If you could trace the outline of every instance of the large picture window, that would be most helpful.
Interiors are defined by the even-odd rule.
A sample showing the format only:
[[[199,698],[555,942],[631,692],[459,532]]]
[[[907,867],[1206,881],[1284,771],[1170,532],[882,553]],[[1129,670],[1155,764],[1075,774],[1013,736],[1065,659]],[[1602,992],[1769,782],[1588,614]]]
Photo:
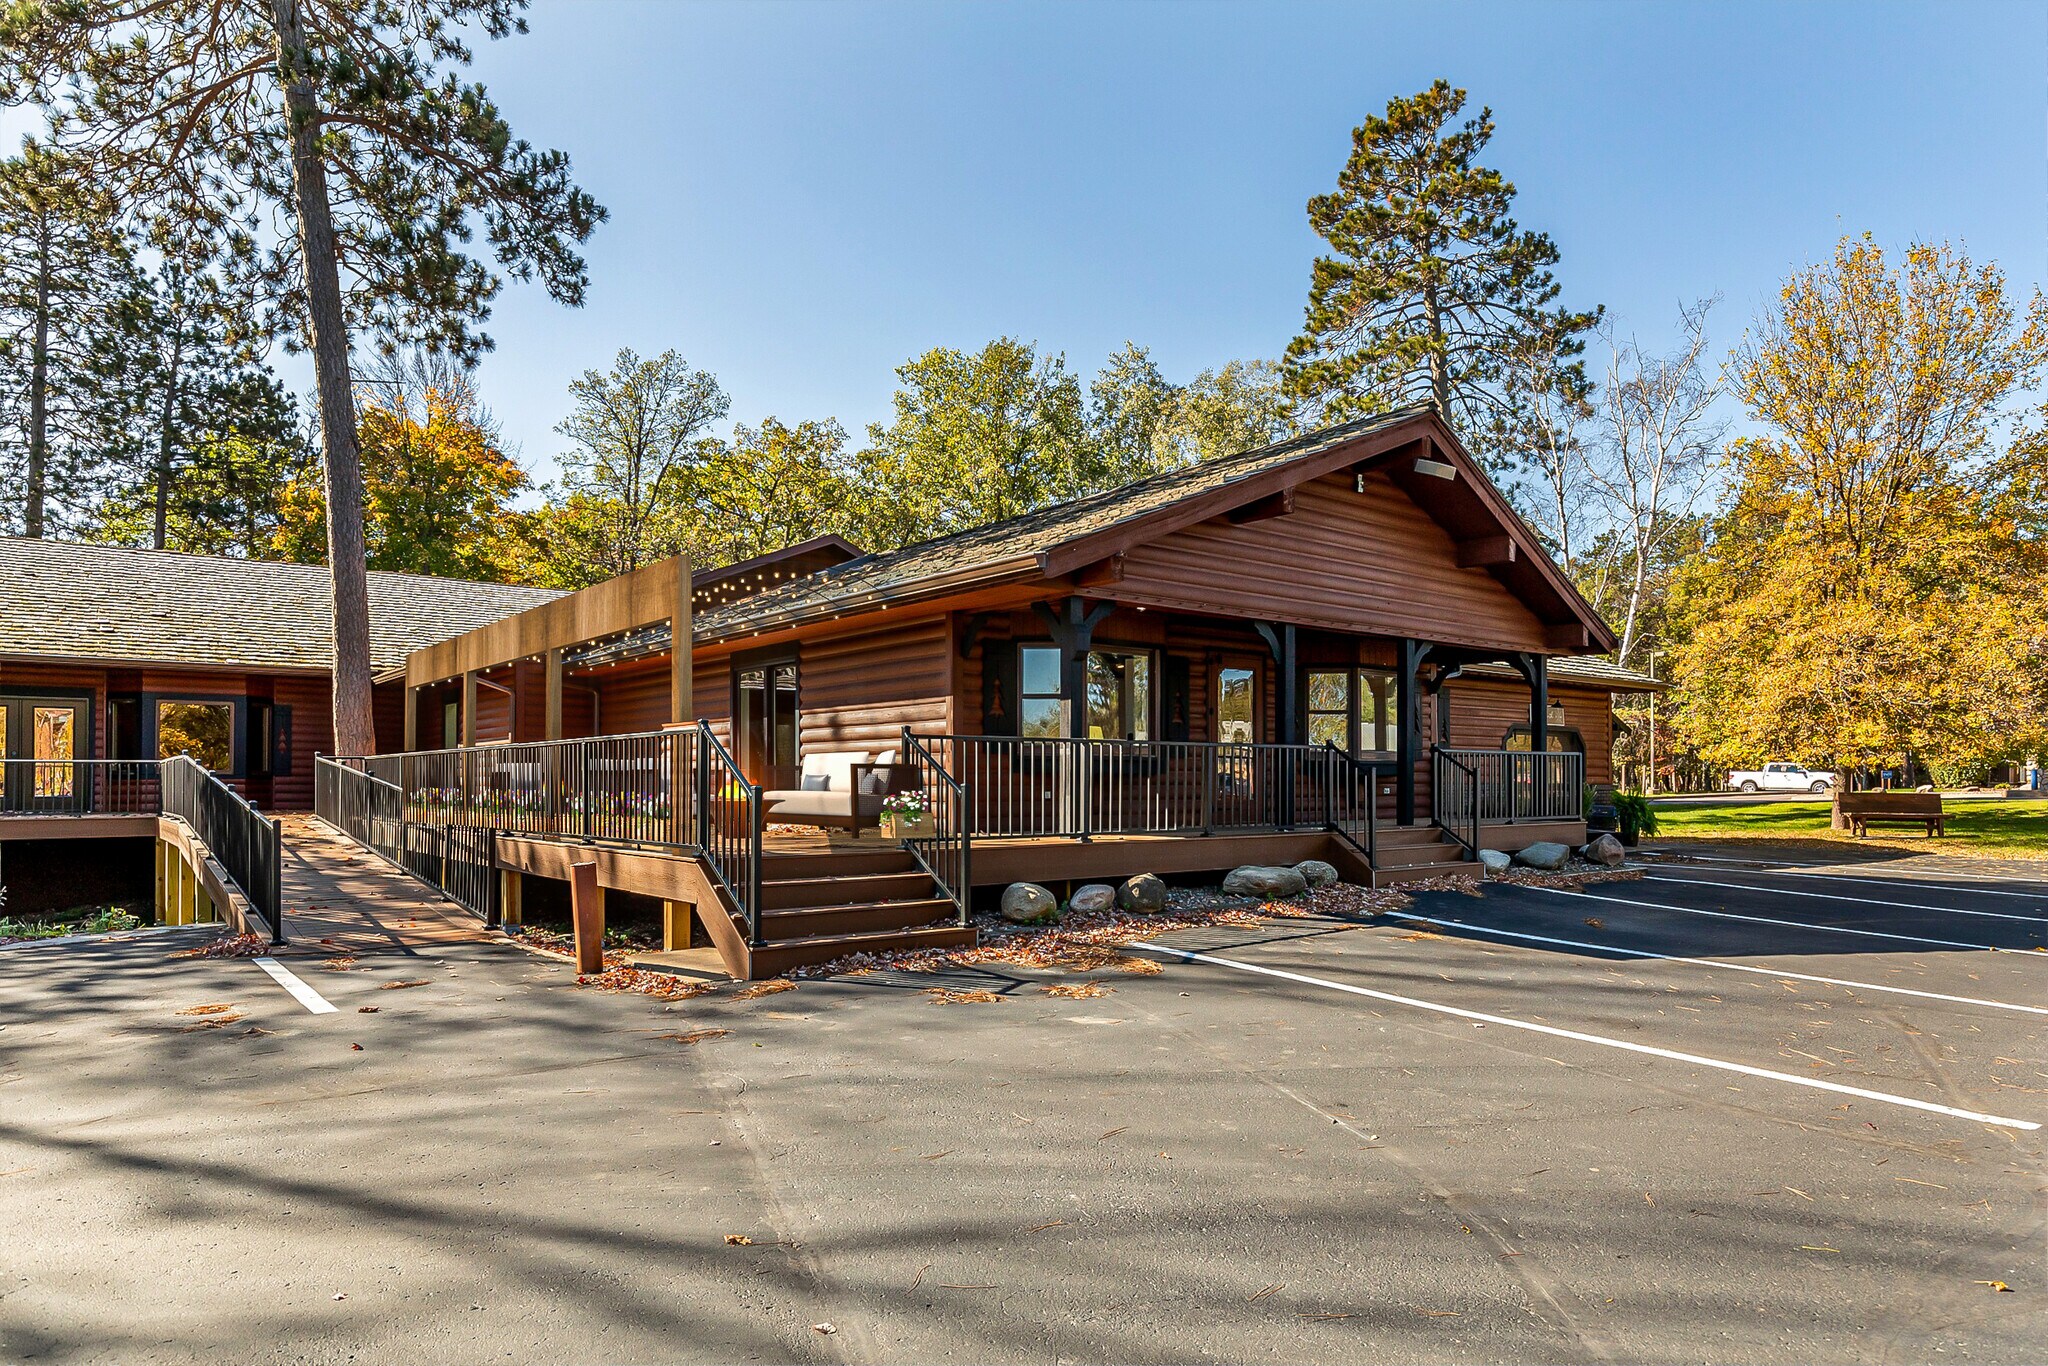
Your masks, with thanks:
[[[233,735],[234,705],[225,701],[161,701],[157,708],[158,757],[166,759],[181,755],[190,757],[208,770],[225,773],[233,771]]]
[[[1362,756],[1387,757],[1398,750],[1399,705],[1397,677],[1390,669],[1311,670],[1307,676],[1306,710],[1308,742],[1317,745],[1328,743]]]
[[[1088,658],[1086,687],[1088,732],[1090,738],[1116,740],[1150,740],[1152,705],[1151,658],[1148,652],[1091,651]]]

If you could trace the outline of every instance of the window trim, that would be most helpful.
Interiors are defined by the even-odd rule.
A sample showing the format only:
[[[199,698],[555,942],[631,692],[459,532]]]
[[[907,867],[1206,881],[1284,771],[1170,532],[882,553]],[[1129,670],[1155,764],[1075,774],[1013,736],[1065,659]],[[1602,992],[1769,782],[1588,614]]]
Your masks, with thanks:
[[[1511,726],[1504,732],[1501,743],[1501,749],[1506,752],[1533,753],[1533,725],[1528,722],[1521,722]],[[1547,751],[1553,753],[1577,753],[1583,756],[1588,754],[1582,730],[1577,726],[1553,724],[1547,727],[1547,734],[1552,737],[1568,737],[1576,744],[1576,748]],[[1513,750],[1509,742],[1519,734],[1530,742],[1530,748]]]
[[[1086,726],[1086,696],[1078,699],[1068,697],[1065,651],[1046,636],[1015,638],[1015,709],[1017,733],[1020,738],[1055,738],[1027,734],[1028,702],[1051,699],[1064,703],[1062,738],[1070,738],[1078,714],[1083,730]],[[1099,640],[1090,642],[1087,657],[1103,654],[1146,658],[1147,679],[1144,727],[1147,738],[1125,743],[1153,743],[1160,738],[1163,706],[1165,650],[1156,645]],[[1025,656],[1030,650],[1045,650],[1053,654],[1058,664],[1058,692],[1052,693],[1027,691]],[[1087,688],[1087,660],[1083,660],[1082,687]]]
[[[1305,733],[1311,730],[1315,717],[1338,715],[1334,709],[1311,709],[1312,681],[1316,675],[1338,675],[1347,678],[1346,721],[1346,752],[1363,761],[1387,761],[1398,757],[1399,708],[1398,671],[1381,666],[1352,664],[1305,668],[1303,672],[1301,711]],[[1385,724],[1396,744],[1388,748],[1368,747],[1362,743],[1369,727],[1377,734],[1381,726],[1379,703],[1384,697],[1390,712]],[[1387,686],[1384,692],[1370,685],[1370,681],[1385,678]],[[1366,704],[1369,698],[1372,703],[1369,716]]]

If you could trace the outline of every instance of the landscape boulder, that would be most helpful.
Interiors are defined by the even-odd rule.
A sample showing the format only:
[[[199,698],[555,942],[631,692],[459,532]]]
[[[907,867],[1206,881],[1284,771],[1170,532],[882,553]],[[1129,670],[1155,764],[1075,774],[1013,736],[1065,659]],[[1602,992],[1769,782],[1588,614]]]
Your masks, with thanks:
[[[1227,875],[1221,889],[1228,894],[1271,899],[1294,897],[1304,892],[1308,885],[1304,875],[1292,867],[1245,865],[1237,868]]]
[[[1333,885],[1339,881],[1340,875],[1335,866],[1325,861],[1311,859],[1299,862],[1293,866],[1295,871],[1301,874],[1308,889],[1317,889]]]
[[[1103,884],[1087,884],[1075,890],[1069,898],[1068,909],[1072,913],[1088,914],[1108,911],[1116,904],[1116,888]]]
[[[1609,867],[1620,867],[1625,861],[1626,853],[1622,844],[1614,835],[1603,833],[1588,843],[1580,853],[1589,861]]]
[[[1154,913],[1163,909],[1167,901],[1167,886],[1158,876],[1147,873],[1135,876],[1125,882],[1117,892],[1117,903],[1127,911],[1142,914]]]
[[[1478,855],[1479,861],[1485,870],[1492,873],[1502,873],[1509,869],[1513,861],[1510,855],[1503,851],[1491,849],[1481,849]]]
[[[1040,886],[1028,883],[1012,883],[1003,892],[999,909],[1003,918],[1014,923],[1030,923],[1051,918],[1057,913],[1057,902],[1051,892]]]
[[[1514,862],[1525,866],[1548,871],[1563,870],[1571,855],[1570,847],[1562,843],[1544,841],[1531,844],[1514,855]]]

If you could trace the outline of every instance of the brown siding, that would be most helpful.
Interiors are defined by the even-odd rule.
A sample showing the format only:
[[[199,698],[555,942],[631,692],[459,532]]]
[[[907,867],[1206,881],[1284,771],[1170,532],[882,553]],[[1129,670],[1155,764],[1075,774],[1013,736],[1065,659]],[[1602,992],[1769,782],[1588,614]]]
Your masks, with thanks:
[[[800,746],[804,750],[864,749],[877,752],[898,747],[904,725],[923,733],[945,733],[953,726],[954,638],[949,617],[939,617],[802,642],[798,664]]]
[[[1446,685],[1450,711],[1450,745],[1455,748],[1500,749],[1510,728],[1530,722],[1530,690],[1524,683],[1460,678]],[[1603,691],[1551,685],[1550,698],[1563,704],[1564,716],[1558,724],[1578,730],[1585,743],[1587,782],[1611,783],[1611,698]]]
[[[666,656],[656,660],[601,671],[588,679],[598,687],[600,728],[604,734],[630,734],[661,730],[671,720],[671,680]]]
[[[1102,590],[1105,596],[1379,635],[1523,650],[1544,650],[1544,627],[1524,605],[1481,568],[1458,569],[1453,539],[1382,474],[1370,474],[1363,494],[1353,492],[1349,475],[1327,477],[1298,487],[1293,514],[1240,526],[1218,518],[1129,549],[1121,581]]]
[[[331,689],[326,675],[277,676],[272,686],[276,704],[291,707],[291,763],[289,773],[279,772],[272,781],[272,805],[280,810],[304,810],[313,807],[314,755],[334,753]]]

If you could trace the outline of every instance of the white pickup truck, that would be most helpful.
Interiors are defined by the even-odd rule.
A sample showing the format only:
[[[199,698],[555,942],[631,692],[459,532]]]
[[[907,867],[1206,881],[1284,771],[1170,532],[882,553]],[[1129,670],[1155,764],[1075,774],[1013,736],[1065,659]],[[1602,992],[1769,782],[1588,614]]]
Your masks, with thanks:
[[[1829,791],[1837,782],[1836,774],[1826,771],[1810,770],[1800,765],[1786,762],[1767,763],[1760,771],[1736,771],[1728,774],[1726,784],[1728,788],[1752,793],[1762,791],[1805,791],[1817,794]]]

